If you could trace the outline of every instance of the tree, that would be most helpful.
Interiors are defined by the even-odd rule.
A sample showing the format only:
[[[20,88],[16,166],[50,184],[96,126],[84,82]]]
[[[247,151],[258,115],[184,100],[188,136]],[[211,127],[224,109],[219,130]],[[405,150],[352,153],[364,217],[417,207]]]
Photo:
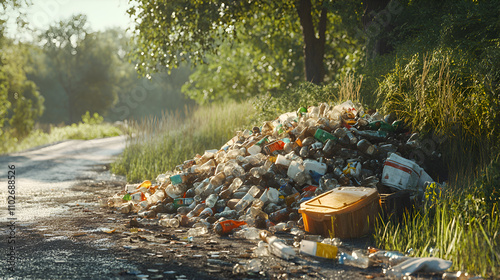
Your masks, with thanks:
[[[135,57],[140,61],[137,66],[140,71],[147,73],[158,71],[164,67],[172,68],[187,60],[195,64],[203,62],[207,54],[216,53],[219,47],[225,42],[229,42],[239,39],[239,33],[247,32],[254,27],[247,24],[251,19],[259,17],[272,23],[274,27],[269,30],[269,35],[278,32],[289,34],[284,24],[291,22],[296,23],[301,27],[303,42],[304,71],[306,80],[315,83],[320,83],[324,80],[325,70],[324,59],[325,53],[327,32],[332,13],[336,5],[333,0],[316,1],[312,0],[282,1],[261,0],[253,1],[228,1],[224,3],[217,1],[205,1],[201,0],[187,1],[177,0],[168,2],[159,0],[154,1],[146,0],[138,0],[135,6],[130,9],[129,14],[136,19],[136,34],[135,39],[140,47],[134,53]]]
[[[3,145],[5,138],[12,137],[21,138],[25,136],[33,129],[35,120],[41,115],[44,109],[43,104],[44,99],[39,93],[35,84],[27,78],[25,70],[28,66],[28,54],[27,47],[20,43],[16,43],[4,37],[4,32],[7,12],[14,12],[27,3],[25,1],[19,0],[0,0],[0,128],[2,129],[0,133],[0,139]],[[19,14],[17,20],[19,24],[23,21],[23,14]]]
[[[41,115],[44,109],[43,103],[44,99],[38,91],[34,82],[27,79],[25,69],[27,66],[27,48],[23,45],[19,43],[16,44],[9,40],[3,39],[0,47],[2,51],[0,57],[0,127],[3,128],[7,125],[12,129],[12,136],[19,138],[26,136],[33,128],[35,120]]]
[[[117,100],[120,76],[120,60],[118,56],[119,47],[108,34],[100,32],[92,33],[88,31],[86,16],[82,15],[74,15],[68,19],[53,25],[41,35],[41,40],[47,61],[45,63],[51,67],[56,74],[57,80],[64,91],[69,122],[75,122],[79,120],[81,115],[88,111],[105,115],[107,111]]]

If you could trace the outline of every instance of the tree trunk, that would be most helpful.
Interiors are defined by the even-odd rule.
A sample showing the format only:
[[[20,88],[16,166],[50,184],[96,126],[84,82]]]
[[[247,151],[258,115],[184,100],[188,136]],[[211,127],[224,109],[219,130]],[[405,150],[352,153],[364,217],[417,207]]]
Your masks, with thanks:
[[[305,76],[306,80],[315,84],[319,84],[323,82],[325,73],[323,62],[325,47],[325,36],[327,20],[327,9],[322,7],[318,29],[318,37],[316,37],[316,33],[313,21],[311,0],[300,0],[297,9],[298,14],[303,35],[304,43]]]
[[[387,38],[384,34],[386,34],[393,28],[391,25],[391,20],[394,15],[394,11],[391,9],[386,9],[391,0],[368,0],[363,2],[364,12],[362,16],[362,20],[368,40],[366,49],[368,58],[370,58],[390,52],[392,48],[389,44]],[[394,5],[398,5],[397,1]]]

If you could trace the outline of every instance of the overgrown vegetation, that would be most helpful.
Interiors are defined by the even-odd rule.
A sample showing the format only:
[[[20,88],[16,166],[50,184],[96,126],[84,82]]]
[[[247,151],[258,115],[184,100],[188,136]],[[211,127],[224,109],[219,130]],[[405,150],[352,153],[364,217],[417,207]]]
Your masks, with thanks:
[[[498,18],[499,7],[495,1],[410,1],[394,21],[395,27],[389,37],[395,51],[369,62],[364,70],[367,86],[361,90],[363,95],[378,94],[372,100],[386,112],[393,112],[410,124],[412,129],[428,136],[437,135],[442,141],[434,147],[443,155],[442,159],[447,165],[449,178],[447,186],[440,195],[436,195],[433,200],[407,214],[401,224],[388,220],[380,221],[374,236],[377,245],[383,248],[405,252],[411,247],[417,256],[427,256],[432,255],[453,261],[453,269],[490,276],[499,274],[499,232],[500,228],[498,198],[500,190],[499,177],[499,149],[500,69],[498,63],[492,63],[500,60],[500,48]]]
[[[500,218],[498,206],[500,194],[500,160],[496,159],[485,170],[479,178],[470,183],[461,180],[453,183],[446,189],[442,191],[434,185],[426,194],[423,205],[404,215],[403,222],[395,222],[395,220],[379,220],[374,237],[376,245],[386,249],[407,252],[411,250],[413,255],[419,257],[433,256],[453,261],[452,270],[459,270],[471,273],[479,273],[484,276],[491,275],[497,275],[500,271]]]
[[[195,109],[191,108],[185,109],[184,116],[179,112],[175,113],[166,113],[160,118],[153,117],[144,119],[133,126],[135,135],[130,138],[122,155],[112,166],[112,172],[126,175],[128,182],[138,182],[147,178],[153,179],[160,174],[173,169],[184,161],[193,157],[196,153],[203,154],[206,149],[218,149],[225,143],[234,136],[235,130],[248,128],[254,109],[249,102],[238,103],[229,102],[222,104],[213,104]]]

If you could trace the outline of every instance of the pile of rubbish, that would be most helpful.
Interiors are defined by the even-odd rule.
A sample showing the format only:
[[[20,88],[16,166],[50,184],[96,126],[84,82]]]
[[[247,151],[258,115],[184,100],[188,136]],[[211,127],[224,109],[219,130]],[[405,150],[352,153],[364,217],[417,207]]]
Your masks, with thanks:
[[[368,235],[381,208],[385,214],[397,214],[421,197],[432,178],[417,164],[407,158],[410,152],[419,146],[418,134],[411,134],[401,121],[394,119],[393,115],[382,116],[377,112],[365,111],[361,105],[348,101],[335,106],[324,103],[284,114],[272,121],[264,122],[262,126],[240,132],[219,149],[208,150],[204,153],[184,162],[173,171],[158,175],[155,184],[148,180],[140,184],[128,184],[123,191],[108,199],[108,205],[117,208],[120,213],[136,213],[140,219],[156,219],[160,226],[189,228],[188,234],[190,238],[206,234],[212,231],[222,236],[260,240],[253,254],[260,256],[272,254],[288,260],[297,256],[294,247],[300,247],[299,252],[325,258],[338,259],[341,263],[365,268],[377,262],[391,262],[392,268],[387,273],[402,273],[401,267],[417,268],[427,261],[427,269],[431,263],[440,270],[448,269],[452,262],[432,258],[425,260],[407,257],[397,252],[373,251],[355,251],[349,254],[337,250],[341,238],[355,238]],[[234,269],[235,273],[260,269],[260,262],[256,259],[246,264],[237,264]],[[292,247],[276,237],[274,233],[287,231],[295,236]]]

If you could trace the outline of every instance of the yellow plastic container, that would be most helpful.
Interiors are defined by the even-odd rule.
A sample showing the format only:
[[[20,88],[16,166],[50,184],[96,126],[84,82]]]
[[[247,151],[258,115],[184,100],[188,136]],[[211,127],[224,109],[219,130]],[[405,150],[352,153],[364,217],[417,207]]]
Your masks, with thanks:
[[[374,222],[378,215],[379,207],[379,195],[376,189],[363,187],[340,187],[333,190],[329,191],[301,204],[298,212],[302,214],[305,230],[312,234],[320,234],[326,237],[330,236],[330,231],[335,237],[342,238],[356,238],[361,237],[369,233],[373,226]]]

